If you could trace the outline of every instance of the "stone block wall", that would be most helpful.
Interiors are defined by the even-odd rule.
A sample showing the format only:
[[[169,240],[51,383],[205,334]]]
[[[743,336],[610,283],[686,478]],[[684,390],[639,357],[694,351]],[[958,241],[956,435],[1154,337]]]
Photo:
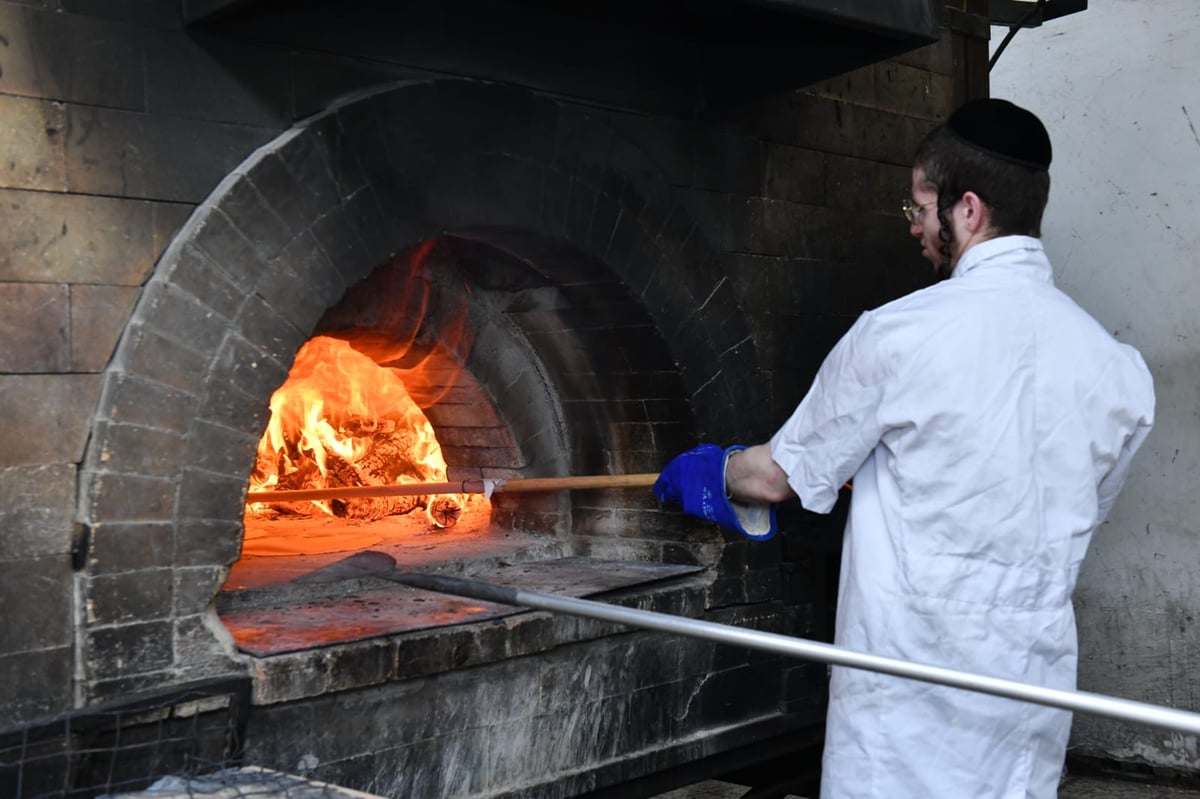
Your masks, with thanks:
[[[75,622],[80,613],[98,613],[115,622],[119,607],[81,608],[75,603],[72,560],[82,555],[75,525],[77,472],[99,396],[100,377],[158,256],[192,209],[254,147],[274,135],[287,119],[208,112],[177,114],[160,94],[165,64],[179,58],[184,35],[172,2],[110,2],[0,2],[0,321],[5,343],[0,359],[0,413],[6,421],[0,434],[0,564],[6,608],[25,607],[21,616],[9,611],[0,638],[0,677],[8,687],[0,701],[0,717],[5,724],[59,712],[78,703],[73,688]],[[127,542],[134,553],[161,545],[152,535]],[[142,584],[132,590],[155,595],[155,586]],[[114,602],[132,601],[129,592],[116,592]]]
[[[614,635],[588,643],[570,643],[533,657],[468,663],[452,672],[384,683],[376,687],[261,707],[250,717],[248,761],[280,767],[312,761],[311,777],[385,796],[469,797],[563,799],[639,777],[660,768],[755,744],[795,730],[798,721],[780,716],[777,697],[762,686],[778,684],[781,657],[715,646],[712,642],[635,632]],[[791,619],[776,606],[718,613],[716,621],[770,631],[788,628]],[[798,723],[813,725],[819,709],[813,709]],[[270,731],[284,728],[295,731],[287,741]]]
[[[0,727],[49,716],[92,700],[78,683],[77,629],[86,622],[96,635],[129,640],[128,659],[150,670],[174,657],[172,632],[123,623],[132,607],[186,601],[187,580],[154,565],[177,561],[176,542],[189,540],[202,553],[212,530],[174,531],[169,523],[136,524],[108,540],[106,557],[122,565],[94,586],[94,602],[80,602],[76,575],[87,554],[78,520],[77,482],[106,367],[158,258],[194,209],[255,150],[339,95],[408,77],[431,75],[429,65],[410,61],[404,52],[360,58],[348,41],[318,51],[185,29],[176,3],[163,0],[0,0],[0,322],[5,342],[0,359],[0,542],[0,584],[6,612],[0,648]],[[588,97],[561,97],[603,117],[634,146],[648,155],[728,272],[719,301],[735,305],[755,344],[754,380],[731,392],[729,416],[696,432],[726,442],[768,436],[798,401],[824,354],[857,313],[929,280],[897,207],[908,182],[908,158],[919,136],[959,101],[980,92],[980,43],[988,33],[976,14],[943,9],[943,39],[934,45],[811,86],[688,115],[656,108],[641,98],[634,108],[592,107]],[[785,593],[802,603],[798,633],[821,634],[829,593],[811,588],[835,560],[837,522],[799,516],[790,523],[823,549],[789,537],[783,549],[807,589],[781,586],[778,549],[731,544],[710,604],[716,607]],[[174,417],[179,393],[167,381],[132,383],[112,397],[145,420],[145,431],[187,427]],[[141,350],[163,368],[189,369],[188,350],[161,338]],[[145,442],[148,456],[179,446],[178,436]],[[164,502],[131,482],[127,502]],[[801,678],[820,682],[820,669],[808,669]]]

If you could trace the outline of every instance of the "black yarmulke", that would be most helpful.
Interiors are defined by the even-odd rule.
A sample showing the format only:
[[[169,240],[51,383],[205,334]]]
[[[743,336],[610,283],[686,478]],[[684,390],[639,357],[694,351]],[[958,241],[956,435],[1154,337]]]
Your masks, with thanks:
[[[965,143],[987,154],[1038,170],[1047,171],[1051,162],[1052,152],[1048,133],[1036,115],[1006,100],[987,98],[967,102],[954,112],[945,123],[947,128]]]

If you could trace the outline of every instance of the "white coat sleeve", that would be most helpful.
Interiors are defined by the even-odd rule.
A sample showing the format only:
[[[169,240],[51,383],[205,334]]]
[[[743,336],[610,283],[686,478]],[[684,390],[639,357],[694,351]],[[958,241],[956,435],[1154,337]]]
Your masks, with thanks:
[[[1140,357],[1134,353],[1136,367],[1131,378],[1127,378],[1123,392],[1127,398],[1124,412],[1126,428],[1129,431],[1117,456],[1115,464],[1101,480],[1098,486],[1098,523],[1102,523],[1108,516],[1128,476],[1133,458],[1153,427],[1155,402],[1153,382],[1148,369]]]
[[[810,389],[790,418],[770,440],[772,458],[788,474],[788,482],[807,510],[826,514],[833,508],[840,488],[854,475],[880,441],[883,434],[878,411],[885,395],[888,367],[879,338],[873,330],[873,318],[869,312],[861,316],[825,359]]]
[[[1098,522],[1102,523],[1106,520],[1128,476],[1130,463],[1133,455],[1149,433],[1150,427],[1146,425],[1138,428],[1127,444],[1114,467],[1102,480],[1099,486],[1098,495],[1099,504],[1098,511]]]

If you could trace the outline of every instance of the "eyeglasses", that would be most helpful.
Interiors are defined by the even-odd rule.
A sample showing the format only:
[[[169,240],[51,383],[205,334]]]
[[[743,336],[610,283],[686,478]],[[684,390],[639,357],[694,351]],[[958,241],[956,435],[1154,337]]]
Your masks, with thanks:
[[[911,197],[902,198],[901,209],[904,215],[909,222],[914,225],[919,223],[925,207],[936,204],[936,200],[921,204],[916,204]]]

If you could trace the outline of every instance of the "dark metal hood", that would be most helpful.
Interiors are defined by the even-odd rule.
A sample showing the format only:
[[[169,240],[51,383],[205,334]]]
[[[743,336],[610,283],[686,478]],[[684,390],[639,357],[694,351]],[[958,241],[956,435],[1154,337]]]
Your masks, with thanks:
[[[182,0],[183,15],[194,35],[228,37],[289,47],[300,52],[348,55],[372,63],[518,83],[537,89],[627,106],[691,112],[750,96],[805,86],[938,40],[941,3],[932,0],[508,0]]]
[[[744,0],[744,5],[757,5],[831,25],[872,32],[900,39],[931,41],[937,38],[937,19],[933,5],[929,0]]]
[[[617,2],[597,3],[544,2],[522,4],[563,11],[588,13],[604,8],[626,15],[633,25],[641,15],[659,16],[665,11],[685,25],[690,14],[701,20],[705,18],[723,18],[743,12],[754,14],[753,7],[775,11],[783,17],[790,16],[797,22],[807,20],[812,23],[858,29],[899,39],[931,40],[937,37],[936,18],[931,0],[734,0],[685,3],[651,1],[638,4]],[[280,2],[273,0],[182,0],[183,16],[188,24],[271,6],[277,9],[313,5],[303,0]],[[351,10],[356,3],[342,3]]]

